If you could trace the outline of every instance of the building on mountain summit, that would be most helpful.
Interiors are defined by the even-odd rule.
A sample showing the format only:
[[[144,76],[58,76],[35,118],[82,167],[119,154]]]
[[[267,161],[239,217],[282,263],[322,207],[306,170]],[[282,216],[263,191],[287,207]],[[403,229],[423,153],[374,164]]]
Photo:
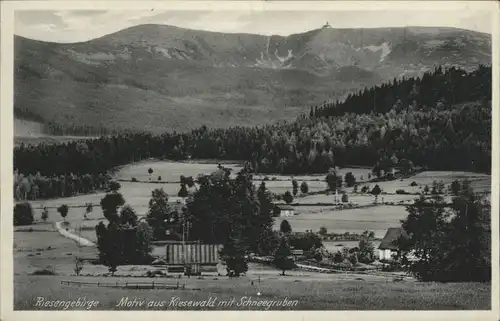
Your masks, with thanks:
[[[327,21],[325,25],[324,24],[322,28],[324,29],[329,28],[331,28],[331,26]]]

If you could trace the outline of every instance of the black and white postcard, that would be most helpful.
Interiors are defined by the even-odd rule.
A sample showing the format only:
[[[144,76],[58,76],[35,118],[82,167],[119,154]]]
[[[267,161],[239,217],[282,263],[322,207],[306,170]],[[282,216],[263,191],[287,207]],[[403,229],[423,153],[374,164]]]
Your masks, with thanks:
[[[2,3],[1,208],[1,256],[2,320],[104,318],[121,318],[256,319],[256,313],[266,319],[499,320],[499,93],[499,5],[494,1],[463,2],[333,1],[159,1],[8,1]]]

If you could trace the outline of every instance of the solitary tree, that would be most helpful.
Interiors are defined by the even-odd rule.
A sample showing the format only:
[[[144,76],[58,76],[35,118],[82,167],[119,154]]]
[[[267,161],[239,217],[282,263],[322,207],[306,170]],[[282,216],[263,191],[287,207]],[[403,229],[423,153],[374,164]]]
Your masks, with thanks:
[[[283,238],[280,242],[280,243],[274,255],[273,263],[277,268],[282,270],[282,275],[284,276],[286,270],[290,270],[294,268],[295,268],[295,264],[291,258],[290,259],[291,253],[291,252],[288,244],[286,240],[286,239]]]
[[[371,194],[375,196],[375,203],[379,202],[378,201],[378,195],[380,195],[382,191],[381,190],[379,186],[378,185],[378,184],[372,189]]]
[[[309,190],[309,186],[308,186],[307,182],[303,181],[300,186],[301,191],[303,194],[307,194]]]
[[[326,227],[320,227],[319,232],[319,234],[323,236],[327,235],[327,231]]]
[[[153,173],[153,169],[151,168],[150,169],[149,167],[148,172],[150,175]]]
[[[293,202],[293,198],[292,194],[288,191],[286,191],[283,197],[283,200],[288,204],[292,203]]]
[[[358,245],[359,249],[359,254],[358,258],[361,263],[370,263],[374,261],[374,252],[375,248],[373,242],[375,236],[373,231],[364,231]]]
[[[182,198],[184,198],[188,196],[188,192],[186,186],[186,184],[181,183],[181,186],[179,191],[178,192],[178,196]]]
[[[85,207],[84,219],[87,219],[89,215],[93,210],[93,204],[91,203],[87,203],[86,202]]]
[[[76,275],[79,276],[80,273],[83,269],[84,262],[81,258],[75,257],[75,266],[74,270]]]
[[[341,199],[343,203],[348,203],[348,197],[347,193],[343,193],[342,195],[342,199]]]
[[[296,179],[293,179],[292,182],[293,192],[293,196],[296,196],[298,192],[298,187],[299,187],[298,183]]]
[[[48,216],[48,211],[47,207],[44,206],[43,209],[41,216],[41,219],[45,222],[47,221],[49,214]]]
[[[354,185],[356,182],[356,180],[352,172],[349,172],[345,174],[345,176],[344,180],[347,186],[350,187],[354,186]]]
[[[292,229],[290,224],[287,220],[283,220],[280,224],[280,232],[287,234],[291,233]]]
[[[66,219],[68,212],[69,209],[67,205],[63,204],[64,205],[59,206],[57,210],[60,214],[61,216],[64,220],[66,223]]]
[[[329,190],[334,192],[341,187],[342,183],[342,177],[337,175],[337,171],[333,168],[330,168],[325,178],[325,180],[327,184]]]

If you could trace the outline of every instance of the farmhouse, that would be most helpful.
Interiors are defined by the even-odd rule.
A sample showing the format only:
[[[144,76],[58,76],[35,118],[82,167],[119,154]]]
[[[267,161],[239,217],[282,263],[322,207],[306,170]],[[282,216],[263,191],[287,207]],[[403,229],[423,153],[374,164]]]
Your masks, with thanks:
[[[293,216],[294,214],[294,208],[289,205],[277,205],[277,207],[279,210],[279,216],[283,217],[284,216]]]
[[[391,260],[393,255],[397,252],[398,248],[396,242],[399,237],[404,234],[403,229],[398,227],[390,227],[387,231],[385,235],[378,248],[379,260]]]

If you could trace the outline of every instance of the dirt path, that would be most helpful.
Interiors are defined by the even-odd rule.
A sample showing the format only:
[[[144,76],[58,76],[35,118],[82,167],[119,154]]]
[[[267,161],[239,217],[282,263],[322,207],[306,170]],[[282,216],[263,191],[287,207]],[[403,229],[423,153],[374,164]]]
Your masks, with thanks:
[[[72,240],[73,240],[82,246],[95,246],[95,243],[94,243],[89,240],[70,232],[71,230],[67,230],[61,226],[62,221],[61,223],[60,221],[55,223],[55,226],[58,232],[63,236]]]

